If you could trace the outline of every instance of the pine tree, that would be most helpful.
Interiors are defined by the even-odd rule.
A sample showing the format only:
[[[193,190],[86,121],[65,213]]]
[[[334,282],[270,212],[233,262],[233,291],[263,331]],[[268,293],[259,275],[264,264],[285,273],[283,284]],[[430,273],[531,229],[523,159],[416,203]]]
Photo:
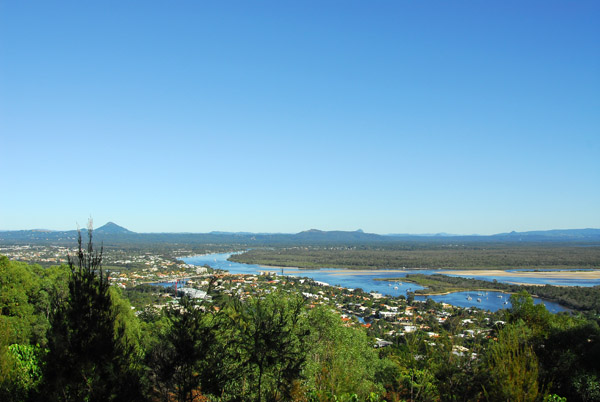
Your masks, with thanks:
[[[102,269],[102,260],[103,248],[98,252],[93,249],[91,222],[88,226],[88,240],[87,249],[83,249],[81,231],[78,237],[78,251],[75,257],[68,256],[68,264],[70,269],[69,292],[68,299],[63,301],[55,298],[49,337],[49,351],[46,362],[44,399],[67,401],[102,401],[135,400],[139,394],[139,383],[138,378],[130,363],[131,354],[124,342],[120,342],[118,338],[124,331],[116,325],[116,315],[109,290],[108,273]]]

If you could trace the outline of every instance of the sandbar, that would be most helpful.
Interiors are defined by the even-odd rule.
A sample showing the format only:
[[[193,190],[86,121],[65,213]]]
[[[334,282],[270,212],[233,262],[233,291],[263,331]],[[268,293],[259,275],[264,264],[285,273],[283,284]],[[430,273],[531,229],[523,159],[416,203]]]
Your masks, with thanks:
[[[513,277],[530,278],[553,279],[572,279],[591,280],[600,279],[600,270],[582,271],[517,271],[510,272],[503,270],[454,270],[450,271],[439,271],[440,274],[448,275],[469,276],[484,276]]]
[[[399,269],[395,270],[385,269],[361,270],[338,268],[307,268],[287,267],[261,266],[265,271],[274,272],[280,271],[282,268],[286,274],[300,274],[305,273],[308,271],[318,271],[332,276],[361,275],[378,275],[382,273],[419,273],[414,270],[403,270]]]
[[[264,268],[266,272],[267,271],[272,271],[284,269],[285,270],[297,270],[301,269],[297,267],[285,266],[280,266],[264,265],[260,265],[259,263],[259,267]]]
[[[514,271],[510,272],[505,270],[487,270],[478,269],[474,270],[435,270],[435,274],[466,276],[487,276],[532,278],[553,279],[570,279],[593,280],[600,279],[600,270],[572,271],[561,270],[553,271]],[[367,275],[374,276],[387,273],[391,274],[396,273],[420,273],[418,269],[383,269],[361,270],[338,268],[308,268],[269,266],[260,265],[266,271],[276,272],[283,269],[286,274],[302,274],[308,271],[320,271],[325,274],[333,276],[362,275]]]

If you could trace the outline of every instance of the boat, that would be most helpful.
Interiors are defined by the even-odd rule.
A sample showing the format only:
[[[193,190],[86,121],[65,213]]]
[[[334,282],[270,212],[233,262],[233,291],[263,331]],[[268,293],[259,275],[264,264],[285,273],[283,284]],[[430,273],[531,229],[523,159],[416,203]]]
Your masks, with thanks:
[[[395,286],[394,289],[397,290],[398,288],[398,286]]]
[[[471,299],[472,301],[472,298],[469,294],[469,297],[468,295],[466,299],[470,301]]]
[[[481,298],[477,298],[477,302],[481,302],[482,301]]]
[[[497,297],[499,298],[503,298],[503,295],[498,295]]]

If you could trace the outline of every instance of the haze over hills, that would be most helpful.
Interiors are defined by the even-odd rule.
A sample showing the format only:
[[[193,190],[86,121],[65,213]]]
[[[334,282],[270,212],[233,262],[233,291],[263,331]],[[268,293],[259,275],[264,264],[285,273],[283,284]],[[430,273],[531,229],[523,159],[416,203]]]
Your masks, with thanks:
[[[148,243],[170,243],[193,244],[206,243],[223,244],[228,243],[266,245],[271,244],[348,244],[371,243],[418,242],[445,242],[449,241],[480,242],[578,242],[589,243],[600,242],[600,229],[593,228],[502,233],[491,235],[459,235],[442,233],[432,234],[397,234],[385,235],[366,233],[360,229],[355,231],[324,231],[316,229],[312,229],[293,234],[277,233],[227,232],[193,233],[139,233],[131,231],[113,222],[109,222],[94,230],[94,238],[99,241],[103,241],[108,244],[131,243],[141,244]],[[18,231],[0,231],[0,243],[22,243],[26,244],[61,243],[73,244],[77,238],[77,231],[25,230]],[[87,231],[83,228],[82,233]]]
[[[581,238],[594,237],[600,235],[600,229],[588,228],[584,229],[559,229],[544,231],[535,231],[517,232],[513,231],[509,233],[504,233],[492,235],[498,237],[517,237],[530,238],[534,237],[569,238]]]

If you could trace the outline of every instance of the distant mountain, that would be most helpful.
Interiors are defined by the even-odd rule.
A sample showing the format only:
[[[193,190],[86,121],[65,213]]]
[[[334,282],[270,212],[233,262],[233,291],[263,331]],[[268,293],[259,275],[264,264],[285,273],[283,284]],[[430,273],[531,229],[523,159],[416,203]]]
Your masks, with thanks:
[[[521,239],[530,241],[535,240],[557,240],[561,241],[578,240],[600,240],[600,229],[588,228],[586,229],[559,229],[543,231],[512,232],[508,233],[503,233],[489,236],[495,238]]]
[[[600,245],[600,229],[576,229],[503,233],[492,235],[455,235],[444,233],[415,235],[407,234],[382,235],[364,232],[360,229],[355,231],[325,231],[313,229],[294,234],[275,233],[227,232],[195,233],[136,233],[112,222],[108,223],[94,230],[94,240],[99,241],[108,246],[116,246],[124,244],[226,244],[230,245],[235,244],[241,247],[256,246],[285,245],[285,246],[304,245],[396,243],[407,242],[444,244],[448,242],[483,243],[546,242]],[[71,245],[77,242],[77,231],[56,231],[35,229],[37,230],[0,231],[0,244],[56,244]],[[82,228],[82,234],[85,238],[87,230]]]
[[[441,233],[428,233],[420,234],[398,233],[386,234],[383,236],[396,237],[455,237],[476,236],[480,236],[478,235],[468,235],[454,234],[443,232],[439,232]]]
[[[386,237],[377,234],[367,233],[364,232],[360,229],[356,231],[323,231],[316,229],[312,229],[292,235],[293,239],[297,241],[308,242],[316,242],[320,243],[325,242],[331,242],[335,243],[346,242],[354,242],[364,241],[368,242],[377,241],[383,241],[387,240]]]
[[[283,234],[281,233],[261,232],[257,233],[251,232],[237,232],[217,231],[212,231],[207,234],[212,235],[224,235],[241,236],[245,236],[266,235],[274,235]]]
[[[104,225],[96,229],[94,229],[93,233],[104,234],[132,234],[136,233],[127,229],[112,222],[109,222]]]

